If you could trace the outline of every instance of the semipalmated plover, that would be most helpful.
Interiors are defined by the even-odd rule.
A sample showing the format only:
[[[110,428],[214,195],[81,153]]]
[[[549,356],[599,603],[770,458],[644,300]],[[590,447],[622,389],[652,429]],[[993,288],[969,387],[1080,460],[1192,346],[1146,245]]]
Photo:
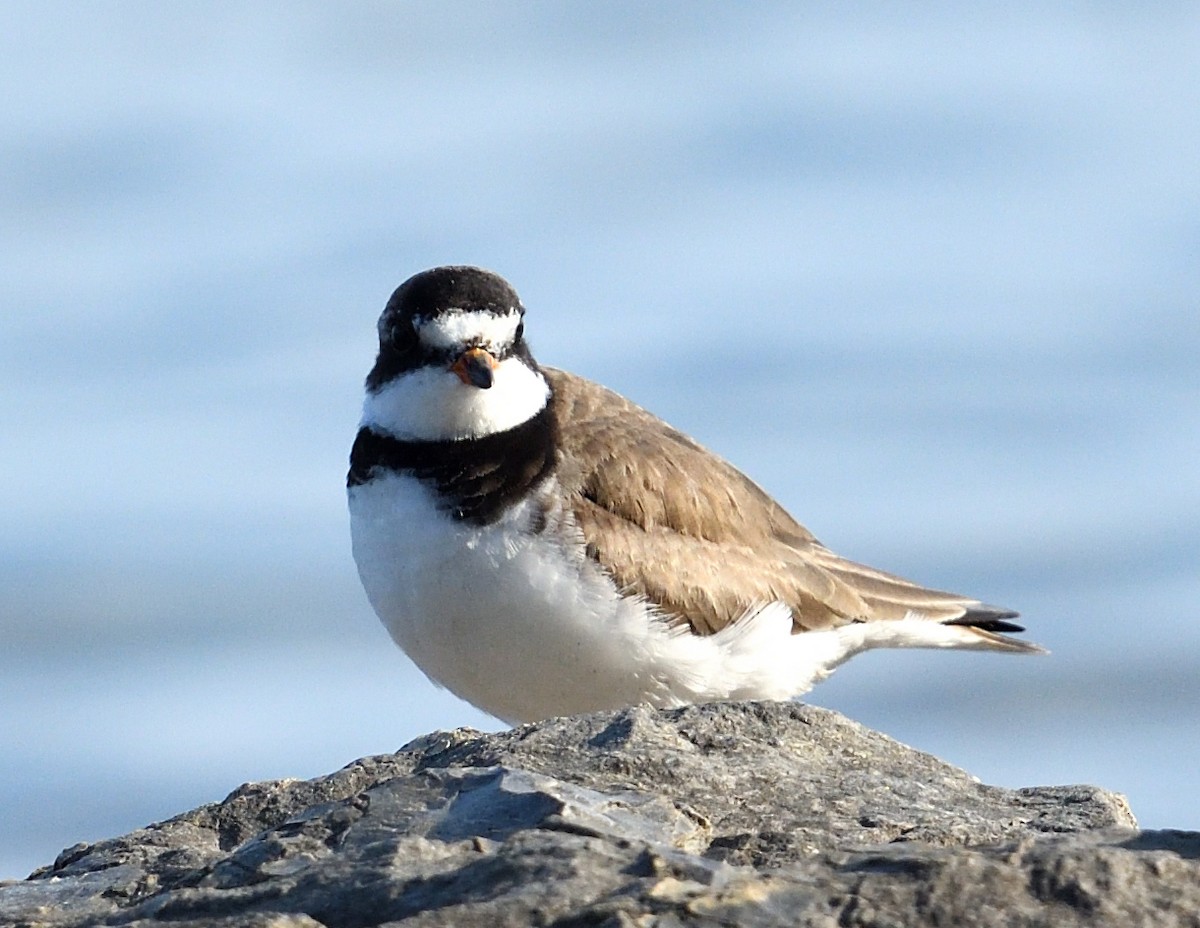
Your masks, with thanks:
[[[658,418],[603,386],[536,362],[524,338],[524,310],[513,287],[497,275],[474,267],[440,267],[414,275],[394,292],[378,323],[379,353],[367,379],[363,417],[351,454],[348,487],[354,556],[369,600],[395,641],[431,680],[510,724],[642,703],[659,706],[738,698],[781,699],[803,694],[851,656],[879,647],[955,648],[1036,654],[1039,646],[1009,637],[1017,613],[956,594],[929,589],[835,555],[743,473]]]

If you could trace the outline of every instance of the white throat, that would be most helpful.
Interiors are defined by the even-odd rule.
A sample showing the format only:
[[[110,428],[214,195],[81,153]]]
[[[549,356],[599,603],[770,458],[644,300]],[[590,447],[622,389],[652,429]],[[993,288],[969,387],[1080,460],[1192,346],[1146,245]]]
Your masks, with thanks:
[[[402,439],[429,441],[453,440],[490,435],[506,431],[529,420],[546,406],[551,392],[545,378],[517,358],[511,357],[501,362],[494,372],[494,384],[485,390],[465,383],[452,371],[438,366],[423,367],[399,376],[365,398],[361,424]]]

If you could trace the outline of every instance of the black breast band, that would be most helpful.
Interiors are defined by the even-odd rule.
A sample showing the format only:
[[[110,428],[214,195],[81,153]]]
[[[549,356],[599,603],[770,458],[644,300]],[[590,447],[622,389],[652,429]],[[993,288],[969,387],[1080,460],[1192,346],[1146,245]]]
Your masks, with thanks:
[[[458,440],[418,441],[398,439],[362,426],[352,446],[347,487],[363,485],[385,471],[409,473],[433,485],[443,503],[455,518],[483,525],[496,521],[507,508],[517,502],[550,475],[554,468],[556,439],[550,404],[528,421],[502,433]]]

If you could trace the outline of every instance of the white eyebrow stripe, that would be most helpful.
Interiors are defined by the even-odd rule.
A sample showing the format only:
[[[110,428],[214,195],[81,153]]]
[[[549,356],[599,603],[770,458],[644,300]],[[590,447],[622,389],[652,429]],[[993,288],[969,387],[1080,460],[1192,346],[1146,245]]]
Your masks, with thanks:
[[[521,317],[519,312],[513,311],[503,315],[481,310],[442,313],[431,321],[415,316],[414,323],[418,336],[422,343],[431,348],[445,350],[453,350],[473,341],[496,347],[508,345],[513,342]]]

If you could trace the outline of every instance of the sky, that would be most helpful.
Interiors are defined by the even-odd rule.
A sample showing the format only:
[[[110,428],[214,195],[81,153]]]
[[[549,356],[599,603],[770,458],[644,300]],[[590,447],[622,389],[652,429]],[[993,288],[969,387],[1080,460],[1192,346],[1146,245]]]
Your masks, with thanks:
[[[223,796],[247,780],[317,776],[435,729],[500,724],[432,686],[390,642],[362,596],[349,550],[343,482],[379,313],[395,285],[426,266],[471,262],[500,272],[521,292],[535,356],[602,382],[649,408],[743,469],[837,552],[926,583],[1018,609],[1048,658],[882,651],[857,658],[807,697],[1005,787],[1091,782],[1126,794],[1144,827],[1200,828],[1192,781],[1199,762],[1200,531],[1200,13],[1189,4],[819,6],[782,3],[63,4],[10,2],[0,10],[0,625],[0,878],[20,878],[71,844],[115,835]]]

